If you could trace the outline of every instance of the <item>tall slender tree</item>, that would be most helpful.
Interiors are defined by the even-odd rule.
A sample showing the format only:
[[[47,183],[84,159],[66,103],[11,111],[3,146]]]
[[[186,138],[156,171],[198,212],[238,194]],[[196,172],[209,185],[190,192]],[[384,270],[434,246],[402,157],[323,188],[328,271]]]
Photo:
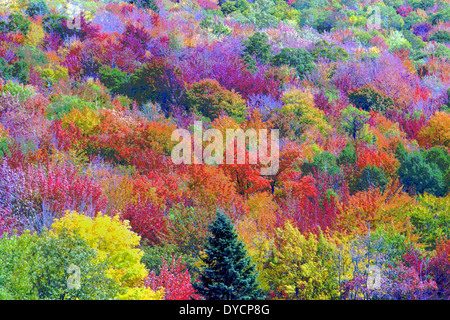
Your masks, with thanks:
[[[224,214],[218,211],[216,215],[216,220],[208,227],[211,234],[207,239],[207,243],[205,249],[205,255],[202,259],[204,266],[199,278],[199,282],[193,284],[196,291],[208,300],[254,300],[263,298],[262,292],[258,285],[256,268],[247,255],[247,250],[236,234],[234,226],[229,218]]]

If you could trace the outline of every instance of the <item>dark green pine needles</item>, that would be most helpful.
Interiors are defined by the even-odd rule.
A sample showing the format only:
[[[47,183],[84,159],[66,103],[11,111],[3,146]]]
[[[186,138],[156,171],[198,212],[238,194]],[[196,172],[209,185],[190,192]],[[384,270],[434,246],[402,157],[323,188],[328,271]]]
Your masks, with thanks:
[[[200,282],[192,284],[198,293],[202,295],[208,300],[254,300],[263,298],[261,290],[258,286],[257,277],[257,272],[255,272],[255,267],[247,255],[247,251],[242,241],[239,240],[232,223],[225,214],[218,212],[215,220],[209,227],[211,234],[207,239],[205,251],[205,257],[201,259],[205,264],[199,278]]]

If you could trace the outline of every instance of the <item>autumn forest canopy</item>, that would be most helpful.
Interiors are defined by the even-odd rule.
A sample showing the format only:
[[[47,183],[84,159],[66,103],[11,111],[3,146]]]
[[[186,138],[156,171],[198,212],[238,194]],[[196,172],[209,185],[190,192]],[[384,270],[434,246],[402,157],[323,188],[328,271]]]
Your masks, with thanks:
[[[450,300],[450,0],[235,0],[134,0],[0,0],[0,300],[78,299],[199,300],[207,299]],[[279,131],[279,166],[275,174],[261,175],[265,163],[250,163],[248,147],[244,163],[174,163],[170,154],[177,143],[171,136],[179,128],[194,134],[194,124],[200,122],[203,130],[216,129],[225,135],[228,129]]]

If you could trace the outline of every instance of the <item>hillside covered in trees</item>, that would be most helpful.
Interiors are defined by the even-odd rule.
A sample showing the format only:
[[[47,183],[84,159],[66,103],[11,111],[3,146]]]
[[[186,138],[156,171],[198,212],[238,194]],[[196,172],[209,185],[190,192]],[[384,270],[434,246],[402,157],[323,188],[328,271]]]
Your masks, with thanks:
[[[302,299],[348,300],[359,299],[450,300],[450,0],[235,0],[143,0],[131,1],[109,0],[0,0],[0,299],[13,300],[38,299]],[[178,128],[194,134],[195,123],[201,122],[203,130],[216,129],[224,134],[229,129],[279,130],[279,168],[273,175],[261,175],[262,163],[208,163],[175,164],[171,155],[176,144],[171,135]]]

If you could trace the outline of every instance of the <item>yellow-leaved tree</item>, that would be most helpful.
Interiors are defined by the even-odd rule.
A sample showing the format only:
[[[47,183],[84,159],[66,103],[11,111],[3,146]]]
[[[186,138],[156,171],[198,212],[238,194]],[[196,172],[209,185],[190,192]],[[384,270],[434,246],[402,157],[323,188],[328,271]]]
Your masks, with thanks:
[[[284,92],[282,99],[283,102],[282,113],[293,116],[292,120],[296,122],[301,132],[305,131],[310,127],[314,127],[318,129],[322,135],[326,135],[331,130],[331,126],[327,122],[325,115],[323,111],[315,107],[314,102],[314,98],[312,94],[309,90],[304,91],[295,89]]]
[[[271,288],[270,285],[270,279],[265,278],[263,271],[269,264],[272,253],[274,240],[268,233],[267,231],[263,231],[258,225],[255,219],[245,216],[237,223],[237,230],[242,241],[243,241],[254,264],[258,273],[258,281],[261,287],[264,292],[269,292]]]
[[[337,250],[335,245],[331,242],[321,233],[317,236],[313,234],[304,235],[287,220],[283,228],[278,228],[276,234],[275,246],[273,252],[272,261],[270,261],[269,266],[262,271],[262,275],[270,285],[276,298],[305,300],[314,299],[334,299],[338,297],[339,291],[338,271],[335,265],[335,261]]]
[[[121,221],[118,216],[112,217],[98,213],[98,215],[92,218],[75,211],[66,211],[64,216],[53,223],[51,233],[55,236],[64,232],[72,233],[87,242],[88,245],[97,251],[97,262],[103,262],[108,264],[107,276],[116,280],[121,288],[120,292],[117,298],[122,299],[137,299],[142,300],[146,299],[157,300],[163,299],[164,295],[164,290],[153,291],[149,288],[143,287],[142,282],[148,275],[148,272],[141,260],[143,253],[138,247],[140,240],[140,236],[130,230],[129,224],[127,220]]]

